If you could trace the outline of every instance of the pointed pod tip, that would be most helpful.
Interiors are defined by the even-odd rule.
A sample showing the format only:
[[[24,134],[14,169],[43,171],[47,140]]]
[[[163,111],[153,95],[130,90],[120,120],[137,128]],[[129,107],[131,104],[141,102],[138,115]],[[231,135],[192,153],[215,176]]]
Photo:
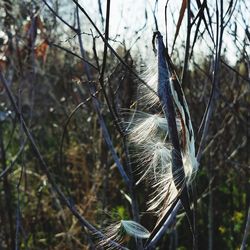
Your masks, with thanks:
[[[136,238],[148,238],[150,236],[150,232],[144,227],[138,223],[134,221],[130,220],[121,220],[121,225],[123,228],[127,233],[128,234]]]

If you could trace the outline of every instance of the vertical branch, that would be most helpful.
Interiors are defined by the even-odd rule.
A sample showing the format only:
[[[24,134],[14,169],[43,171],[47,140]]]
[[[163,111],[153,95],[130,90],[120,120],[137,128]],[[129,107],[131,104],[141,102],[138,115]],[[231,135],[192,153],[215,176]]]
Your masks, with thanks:
[[[154,19],[155,27],[156,31],[160,30],[158,28],[158,24],[156,16],[156,12],[158,3],[158,0],[155,0],[155,3],[153,11],[152,9]]]
[[[83,62],[83,65],[87,76],[88,82],[88,89],[92,97],[92,101],[95,109],[97,113],[99,122],[102,130],[104,139],[108,148],[110,151],[113,158],[122,177],[128,188],[130,184],[129,185],[130,180],[125,171],[117,155],[115,150],[108,130],[103,117],[101,113],[100,104],[98,100],[94,94],[95,94],[95,92],[94,87],[92,82],[93,78],[90,72],[89,66]],[[78,38],[81,54],[83,58],[86,58],[86,54],[83,45],[81,37],[81,32],[78,5],[76,7],[78,31]],[[81,93],[81,89],[80,86],[78,89],[79,89]]]
[[[106,16],[105,31],[105,38],[108,42],[109,36],[109,28],[110,12],[110,8],[111,0],[107,0],[106,12]],[[102,70],[101,72],[100,79],[99,79],[101,84],[103,84],[105,69],[106,69],[107,55],[107,44],[105,43],[104,42],[103,59]],[[103,88],[103,90],[105,93],[106,94],[105,88]],[[108,99],[107,96],[108,95],[105,95],[106,99]]]
[[[98,7],[101,18],[101,22],[103,27],[104,27],[104,20],[103,13],[102,9],[101,0],[98,0]]]
[[[132,202],[132,210],[133,216],[135,221],[139,221],[139,215],[137,202],[133,186],[133,181],[131,180],[132,172],[129,162],[127,162],[129,177],[125,172],[117,156],[115,151],[108,131],[103,118],[100,111],[100,106],[99,102],[97,98],[93,96],[93,88],[90,82],[89,84],[89,90],[92,95],[93,99],[93,103],[98,115],[98,117],[102,130],[104,138],[108,147],[111,151],[112,155],[123,178],[128,188]],[[106,66],[107,54],[107,45],[105,42],[104,47],[104,52],[102,69],[99,81],[103,91],[105,99],[107,103],[112,116],[118,129],[123,137],[123,134],[118,122],[117,123],[117,118],[110,102],[107,95],[104,83],[104,75]],[[109,27],[110,5],[110,0],[107,0],[106,24],[105,31],[105,40],[108,40],[109,34]],[[78,7],[77,5],[77,20],[79,33],[78,37],[80,48],[81,53],[83,58],[85,58],[85,52],[83,46],[82,40],[80,34],[80,21]],[[89,82],[93,79],[89,72],[88,65],[84,65]],[[142,248],[141,240],[137,240],[138,247],[137,245],[138,249]],[[127,148],[125,143],[125,154],[128,154]]]
[[[185,53],[184,63],[182,72],[182,76],[181,80],[182,86],[186,81],[188,66],[189,55],[190,45],[191,27],[191,17],[190,0],[187,0],[187,34],[186,38]]]
[[[121,122],[119,118],[116,114],[115,110],[113,110],[112,106],[109,100],[104,84],[104,77],[106,65],[107,57],[107,51],[108,47],[106,43],[104,43],[103,62],[101,74],[99,79],[107,104],[112,116],[117,128],[121,135],[123,139],[123,143],[126,159],[126,163],[128,174],[130,180],[129,185],[129,191],[132,203],[132,209],[133,219],[137,222],[139,222],[139,216],[138,203],[135,194],[133,177],[132,176],[132,171],[130,163],[129,154],[125,136],[120,125]],[[106,15],[105,37],[105,38],[108,42],[109,36],[109,31],[110,9],[110,0],[107,0]],[[142,243],[141,240],[137,240],[139,249],[143,248],[142,247]]]
[[[192,199],[193,203],[193,221],[194,233],[193,242],[194,250],[200,249],[198,247],[198,240],[197,223],[196,219],[197,205],[197,193],[196,180],[193,180],[193,182],[191,184]]]
[[[3,178],[3,188],[5,199],[5,209],[8,219],[8,223],[6,223],[10,226],[6,229],[10,231],[8,232],[6,232],[7,243],[9,248],[12,249],[14,249],[15,237],[14,229],[13,224],[14,226],[13,219],[13,214],[11,200],[12,195],[11,194],[11,186],[9,182],[8,177],[6,174]],[[3,172],[5,171],[7,167],[6,162],[6,154],[4,144],[3,130],[2,125],[2,121],[0,121],[0,158]]]
[[[218,3],[216,1],[216,39],[215,50],[216,50],[213,68],[213,74],[212,89],[210,97],[205,113],[202,123],[203,129],[200,143],[197,155],[197,161],[200,162],[203,151],[205,145],[209,127],[213,112],[215,108],[216,103],[215,102],[218,96],[218,92],[217,90],[219,82],[220,57],[221,55],[222,41],[224,28],[223,23],[223,1],[221,0],[221,9],[220,18],[219,15]]]
[[[213,197],[212,180],[211,182],[212,176],[212,170],[211,166],[210,159],[208,159],[208,171],[209,185],[208,196],[209,200],[208,209],[208,250],[213,250],[213,220]]]
[[[248,212],[246,223],[244,234],[240,250],[246,250],[247,248],[247,239],[249,238],[248,235],[249,237],[250,227],[250,207],[249,205]]]
[[[107,58],[107,51],[108,47],[106,43],[104,43],[103,58],[102,68],[101,71],[99,79],[99,82],[102,88],[103,94],[113,119],[115,123],[117,129],[120,134],[123,135],[122,128],[120,127],[120,123],[118,122],[118,118],[115,113],[109,100],[107,92],[105,86],[104,81],[104,77],[106,68]],[[108,42],[109,36],[109,29],[110,11],[110,0],[107,0],[106,14],[105,33],[105,38]]]
[[[165,38],[166,50],[166,54],[169,54],[168,49],[168,29],[167,24],[168,26],[167,17],[167,9],[168,1],[170,0],[168,0],[165,5],[165,11],[164,15],[165,21],[165,31],[166,37]]]
[[[16,226],[15,243],[15,250],[18,250],[19,248],[20,240],[18,239],[20,239],[19,235],[20,235],[21,224],[20,219],[21,219],[20,212],[21,214],[20,207],[20,194],[19,187],[17,187],[18,191],[17,189],[17,198],[16,215]]]

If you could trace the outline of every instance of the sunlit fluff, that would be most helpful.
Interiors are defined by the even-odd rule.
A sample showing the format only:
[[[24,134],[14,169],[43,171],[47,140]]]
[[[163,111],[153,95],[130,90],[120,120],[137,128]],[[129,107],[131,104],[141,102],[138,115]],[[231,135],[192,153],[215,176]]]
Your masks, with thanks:
[[[178,173],[174,175],[172,172],[172,149],[171,145],[168,141],[168,123],[162,112],[160,101],[157,95],[158,78],[157,65],[154,67],[151,66],[144,76],[144,80],[155,92],[144,86],[139,87],[138,107],[141,107],[150,112],[150,113],[139,111],[134,112],[127,130],[128,131],[132,154],[136,160],[134,162],[137,166],[137,172],[139,173],[139,177],[136,183],[137,184],[144,181],[151,187],[152,193],[148,199],[148,210],[152,211],[160,212],[164,209],[167,210],[175,199],[178,197],[180,191],[185,183],[189,184],[197,169],[197,164],[195,156],[194,142],[194,138],[189,139],[189,133],[183,123],[187,122],[184,117],[182,108],[178,103],[177,97],[173,85],[171,78],[169,82],[173,93],[173,100],[177,109],[179,110],[181,117],[177,116],[176,121],[177,129],[180,140],[180,144],[182,144],[182,137],[185,136],[186,146],[181,149],[181,155],[183,162],[183,166],[185,175],[184,179],[178,178]],[[189,119],[189,127],[192,129],[191,119]],[[187,108],[187,104],[184,96],[184,103]],[[175,183],[179,183],[178,191]],[[152,115],[152,111],[158,111]],[[173,176],[177,176],[177,180],[175,180]],[[150,75],[150,69],[152,69]]]
[[[149,237],[150,236],[150,232],[144,227],[138,223],[134,221],[130,220],[122,220],[120,221],[112,224],[107,227],[104,231],[104,233],[106,237],[100,240],[99,245],[110,249],[115,249],[115,245],[112,245],[112,241],[114,241],[118,243],[122,243],[123,241],[124,235],[126,235],[126,234],[135,238],[145,239]]]
[[[191,121],[185,98],[181,91],[181,95],[183,99],[182,104],[178,103],[178,95],[180,92],[176,93],[174,88],[172,79],[166,79],[171,86],[174,107],[176,112],[176,123],[181,151],[175,152],[169,140],[169,129],[167,120],[158,95],[158,82],[159,76],[165,72],[156,72],[163,70],[157,64],[151,68],[142,76],[148,86],[140,85],[139,87],[136,105],[138,109],[143,109],[143,111],[135,110],[130,111],[130,118],[125,123],[125,130],[130,142],[129,146],[133,161],[131,165],[136,166],[133,172],[138,174],[136,185],[144,181],[152,193],[145,199],[148,206],[147,210],[153,212],[158,218],[157,224],[171,207],[180,194],[183,188],[191,182],[198,166],[195,156],[194,139]],[[106,228],[105,233],[108,237],[103,241],[103,245],[107,244],[111,240],[121,242],[125,234],[137,238],[146,238],[150,237],[150,233],[144,227],[137,223],[129,220],[125,221],[123,220]],[[174,172],[172,164],[172,156],[178,153],[177,157],[181,157],[183,162],[183,169],[180,168]],[[184,109],[182,106],[184,101]]]

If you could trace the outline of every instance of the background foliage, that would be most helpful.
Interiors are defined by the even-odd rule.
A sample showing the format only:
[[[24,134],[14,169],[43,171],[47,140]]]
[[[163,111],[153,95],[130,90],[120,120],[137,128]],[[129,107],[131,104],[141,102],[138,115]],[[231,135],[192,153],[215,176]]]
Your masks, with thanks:
[[[87,87],[86,67],[83,63],[76,34],[66,26],[41,1],[15,1],[5,0],[0,3],[1,12],[0,21],[0,68],[14,94],[19,110],[22,114],[56,182],[65,195],[84,217],[98,228],[103,229],[111,222],[119,218],[130,218],[132,211],[127,195],[128,191],[119,173],[103,138],[103,133]],[[231,13],[242,14],[241,10],[249,7],[242,1],[221,2],[230,18],[226,28],[237,51],[234,62],[227,56],[225,42],[221,45],[224,49],[220,55],[220,66],[214,99],[215,103],[198,174],[196,178],[197,196],[196,217],[199,249],[240,249],[245,229],[250,198],[249,165],[249,95],[250,79],[249,46],[250,38],[247,21],[238,23]],[[96,240],[79,222],[67,207],[62,203],[44,172],[39,167],[39,162],[24,132],[23,124],[19,122],[7,95],[6,90],[1,82],[0,90],[0,249],[94,249]],[[101,106],[101,112],[116,151],[125,169],[129,173],[127,154],[126,135],[121,131],[126,111],[135,105],[139,81],[135,75],[117,59],[115,55],[108,50],[104,75],[102,74],[104,53],[103,42],[90,23],[83,18],[84,31],[81,36],[87,48],[85,60],[96,66],[89,68],[97,98]],[[200,12],[196,12],[192,1],[191,8],[198,17],[194,24],[199,34],[191,33],[189,43],[180,43],[177,30],[172,36],[179,42],[173,51],[173,57],[179,76],[183,78],[183,86],[189,106],[196,136],[197,149],[201,139],[200,124],[210,97],[213,82],[214,64],[214,47],[208,41],[208,55],[201,57],[194,53],[190,55],[193,40],[197,48],[207,32],[205,25],[198,26]],[[159,245],[159,249],[192,249],[192,235],[182,210]],[[117,38],[110,41],[115,51],[133,71],[141,72],[149,62],[139,51],[127,47],[126,34],[123,41]],[[152,230],[153,216],[146,213],[144,198],[148,191],[146,187],[140,185],[135,187],[135,192],[140,208],[142,224]],[[54,1],[50,6],[73,27],[77,25],[74,3],[68,4],[68,15],[62,2]],[[184,0],[182,4],[183,11],[177,15],[176,30],[184,26],[185,11],[191,6]],[[189,49],[188,67],[183,56],[178,55],[187,45]],[[216,33],[214,21],[205,16],[211,32]],[[210,17],[214,18],[216,8],[214,3],[206,6],[210,11]],[[236,26],[242,25],[245,34],[239,38]],[[107,19],[101,10],[102,2],[98,18],[105,24]],[[151,42],[146,40],[144,49],[151,50]],[[80,102],[84,102],[68,120],[74,109]],[[131,241],[129,246],[133,249],[135,243]],[[144,38],[138,35],[137,43]],[[147,15],[155,16],[155,10]],[[105,87],[107,96],[102,92]]]

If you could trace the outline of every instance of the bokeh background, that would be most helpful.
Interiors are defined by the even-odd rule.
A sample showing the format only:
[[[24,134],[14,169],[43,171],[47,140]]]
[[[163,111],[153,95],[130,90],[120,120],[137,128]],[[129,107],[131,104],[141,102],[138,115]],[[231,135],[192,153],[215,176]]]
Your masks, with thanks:
[[[163,35],[182,84],[190,110],[198,150],[202,133],[201,122],[212,93],[213,108],[198,173],[195,180],[197,202],[195,206],[198,243],[198,249],[240,249],[245,231],[250,200],[249,132],[250,84],[250,32],[249,28],[250,8],[248,1],[239,0],[223,1],[154,1],[121,1],[83,0],[78,2],[89,15],[93,22],[92,24],[78,8],[84,54],[80,49],[79,37],[76,33],[78,24],[77,10],[73,1],[36,1],[1,0],[0,5],[0,70],[13,94],[17,106],[25,121],[56,184],[68,199],[88,221],[101,230],[118,219],[127,219],[132,217],[129,191],[120,175],[110,151],[105,142],[98,112],[93,104],[88,85],[91,77],[91,88],[99,104],[99,109],[117,155],[129,176],[138,179],[134,172],[136,162],[129,158],[127,137],[124,132],[127,110],[136,107],[137,87],[140,83],[134,71],[140,76],[155,59],[152,44],[153,32],[158,28]],[[0,249],[96,249],[97,238],[83,227],[61,200],[45,173],[40,167],[40,163],[26,135],[23,123],[19,121],[2,81],[0,87]],[[184,213],[181,209],[174,222],[160,242],[157,249],[192,249],[192,236]],[[133,188],[133,194],[138,201],[141,223],[150,230],[155,222],[154,216],[146,211],[145,197],[150,191],[147,185],[141,184]],[[105,49],[104,43],[93,23],[107,39],[113,50]],[[133,239],[126,238],[124,244],[131,249],[136,249]],[[110,2],[109,23],[105,13]],[[215,67],[216,59],[219,65]]]

